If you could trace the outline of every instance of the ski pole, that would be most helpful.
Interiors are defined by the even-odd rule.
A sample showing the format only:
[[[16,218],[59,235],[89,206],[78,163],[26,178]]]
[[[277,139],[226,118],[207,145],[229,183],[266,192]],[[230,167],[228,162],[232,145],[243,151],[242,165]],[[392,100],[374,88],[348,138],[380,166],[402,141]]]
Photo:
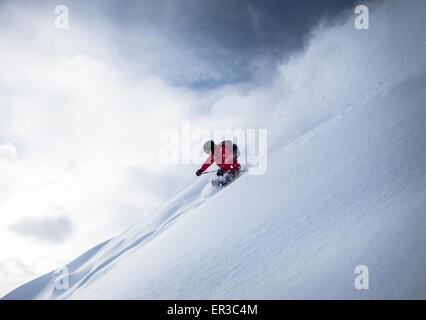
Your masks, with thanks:
[[[213,173],[213,172],[217,172],[217,170],[212,170],[214,171],[206,171],[202,172],[202,174]]]
[[[212,172],[216,172],[219,170],[213,170],[211,171],[205,171],[201,174],[214,173]],[[249,170],[247,170],[236,170],[239,172],[245,172]]]

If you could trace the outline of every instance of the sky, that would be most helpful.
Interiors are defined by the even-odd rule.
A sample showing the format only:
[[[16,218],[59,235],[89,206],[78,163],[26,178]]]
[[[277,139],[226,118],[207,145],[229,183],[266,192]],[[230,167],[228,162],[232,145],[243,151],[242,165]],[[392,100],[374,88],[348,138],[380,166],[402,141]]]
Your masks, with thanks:
[[[300,52],[310,52],[310,40],[323,28],[342,23],[342,19],[353,13],[354,1],[231,1],[176,0],[164,1],[0,1],[0,292],[1,296],[21,284],[62,265],[96,244],[116,235],[132,225],[148,210],[152,209],[194,180],[198,164],[165,165],[159,162],[161,132],[168,127],[180,130],[183,121],[189,121],[194,128],[262,128],[264,118],[275,111],[276,102],[286,89],[276,90],[277,83],[283,83],[282,72],[293,75],[295,65],[304,70],[309,67],[296,62],[290,67],[284,66]],[[60,4],[69,8],[69,30],[55,29],[55,7]],[[294,80],[289,87],[298,85]]]

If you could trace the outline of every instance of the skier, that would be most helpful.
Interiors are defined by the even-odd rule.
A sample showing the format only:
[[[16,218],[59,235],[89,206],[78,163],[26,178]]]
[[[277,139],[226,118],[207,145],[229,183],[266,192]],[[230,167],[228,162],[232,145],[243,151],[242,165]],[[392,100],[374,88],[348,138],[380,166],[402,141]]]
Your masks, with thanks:
[[[230,140],[223,141],[217,145],[212,140],[208,140],[203,146],[204,152],[209,155],[208,159],[204,163],[199,170],[196,171],[196,175],[199,176],[212,164],[215,162],[218,166],[220,168],[217,172],[217,177],[223,177],[213,181],[212,180],[212,184],[219,187],[223,187],[237,178],[240,172],[241,166],[238,162],[238,157],[240,154],[237,145],[232,143]]]

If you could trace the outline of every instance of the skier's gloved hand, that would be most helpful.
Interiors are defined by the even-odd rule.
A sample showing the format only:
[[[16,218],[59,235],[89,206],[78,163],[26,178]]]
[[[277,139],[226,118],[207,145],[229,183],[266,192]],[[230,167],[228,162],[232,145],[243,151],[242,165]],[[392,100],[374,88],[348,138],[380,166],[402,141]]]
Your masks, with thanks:
[[[226,171],[225,169],[221,168],[217,171],[217,176],[223,176]]]
[[[203,170],[200,169],[196,171],[196,175],[199,176],[203,173]]]

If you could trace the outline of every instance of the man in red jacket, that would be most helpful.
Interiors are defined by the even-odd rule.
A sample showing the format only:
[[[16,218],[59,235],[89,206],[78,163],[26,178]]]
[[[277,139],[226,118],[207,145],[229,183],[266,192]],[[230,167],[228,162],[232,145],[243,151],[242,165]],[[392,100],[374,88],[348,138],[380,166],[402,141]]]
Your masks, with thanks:
[[[199,176],[212,164],[215,162],[218,166],[220,168],[217,172],[217,176],[224,176],[223,181],[219,181],[221,185],[225,185],[236,177],[240,172],[241,166],[238,162],[239,151],[237,145],[232,143],[230,140],[223,141],[217,145],[211,140],[205,143],[203,147],[205,153],[209,155],[208,159],[204,163],[198,171],[197,169],[196,175]]]

